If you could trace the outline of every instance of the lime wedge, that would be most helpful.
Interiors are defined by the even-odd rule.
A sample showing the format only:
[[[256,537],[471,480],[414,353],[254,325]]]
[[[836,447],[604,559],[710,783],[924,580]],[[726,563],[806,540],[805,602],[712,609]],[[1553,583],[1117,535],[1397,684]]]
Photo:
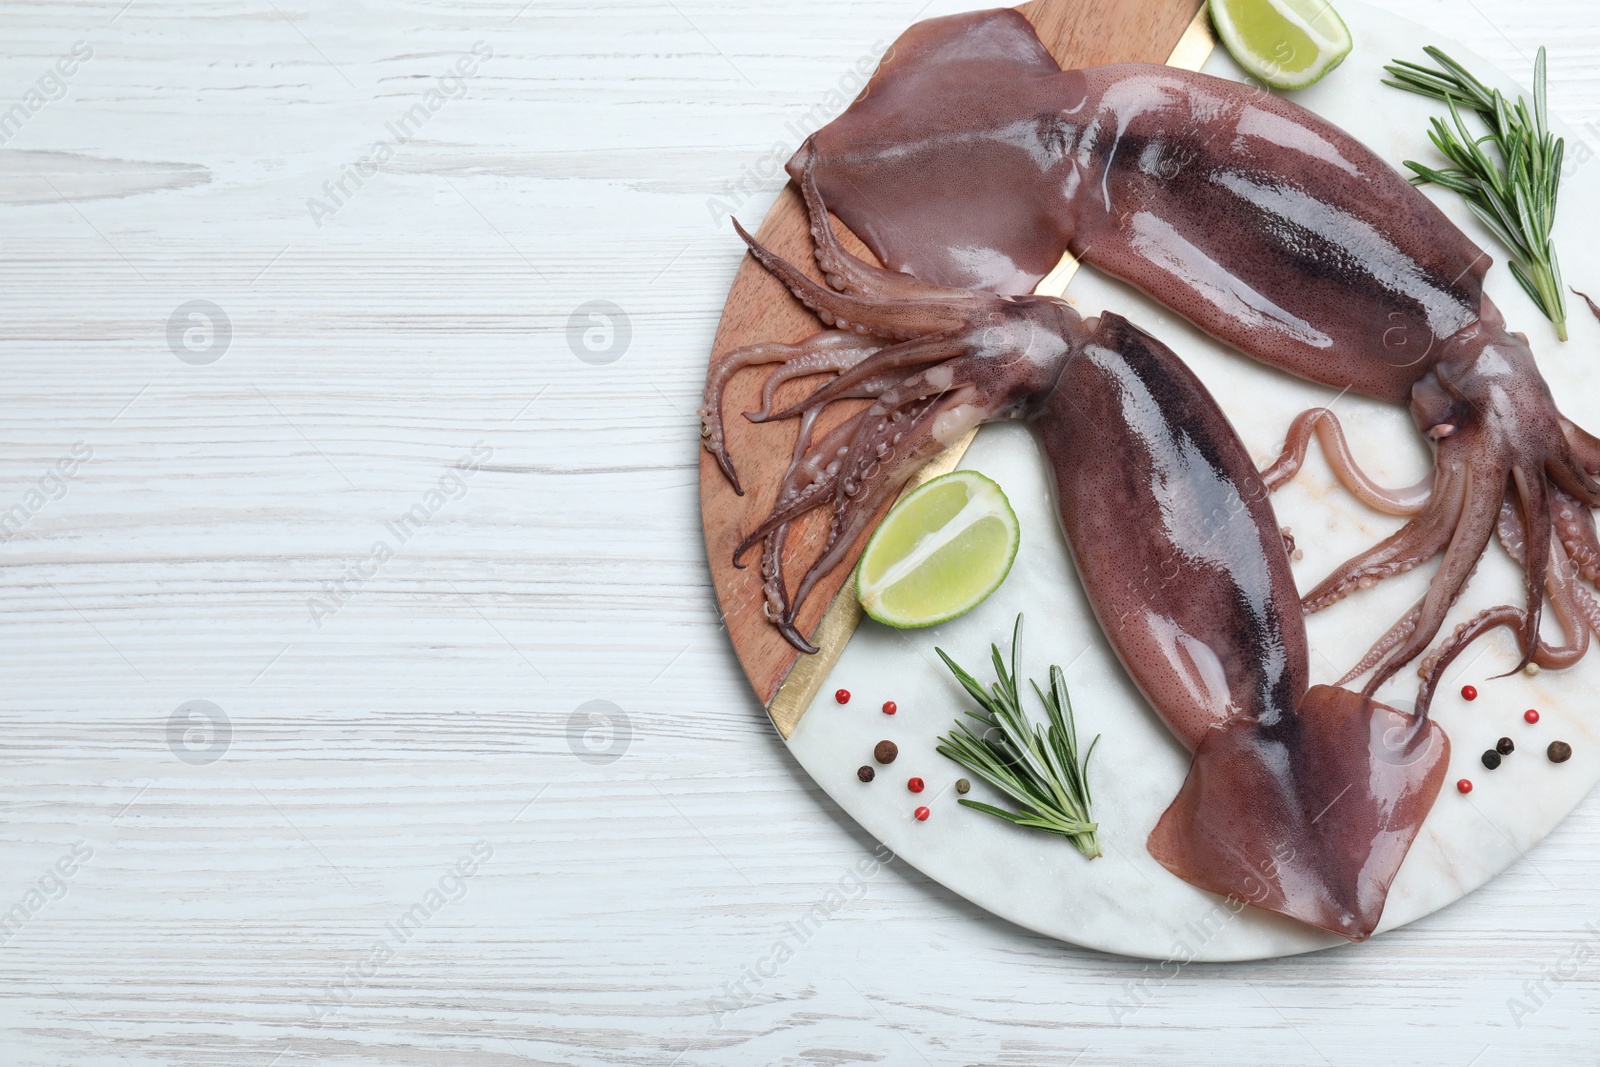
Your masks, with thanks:
[[[1276,89],[1300,89],[1312,84],[1338,65],[1351,51],[1352,38],[1342,19],[1325,0],[1208,0],[1215,28],[1232,57],[1249,73]]]
[[[866,612],[874,619],[897,628],[919,628],[933,625],[966,613],[990,595],[1006,577],[1017,552],[1021,532],[1015,515],[1000,487],[990,479],[971,470],[959,470],[933,480],[913,491],[893,508],[874,533],[858,562],[857,594]]]

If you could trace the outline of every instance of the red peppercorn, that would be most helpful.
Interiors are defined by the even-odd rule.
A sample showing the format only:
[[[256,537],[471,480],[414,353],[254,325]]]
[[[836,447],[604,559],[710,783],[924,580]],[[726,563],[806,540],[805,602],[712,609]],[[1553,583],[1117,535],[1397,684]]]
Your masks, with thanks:
[[[908,782],[908,790],[914,793],[919,793],[923,791],[925,787],[924,780],[919,777],[911,777]]]
[[[835,696],[836,702],[842,705],[847,704],[851,697],[850,691],[842,688],[836,691]]]
[[[1540,713],[1535,709],[1528,709],[1523,713],[1523,717],[1528,724],[1537,724],[1540,718]]]
[[[882,706],[882,712],[887,715],[894,715],[897,711],[897,704],[893,701],[885,701]]]
[[[1474,784],[1468,779],[1464,778],[1459,780],[1456,784],[1458,791],[1463,794],[1471,793]]]
[[[931,813],[929,807],[923,806],[915,809],[914,816],[919,821],[926,821],[929,817]]]
[[[1477,698],[1478,692],[1474,686],[1470,685],[1464,685],[1461,690],[1461,694],[1462,698],[1468,701],[1472,701]]]

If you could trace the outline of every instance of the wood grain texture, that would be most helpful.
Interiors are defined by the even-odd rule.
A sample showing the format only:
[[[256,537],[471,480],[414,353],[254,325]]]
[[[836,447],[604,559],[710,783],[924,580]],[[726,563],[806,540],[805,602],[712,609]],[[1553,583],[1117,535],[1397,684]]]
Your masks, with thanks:
[[[769,705],[800,656],[765,618],[758,546],[747,553],[744,569],[733,566],[732,551],[771,511],[781,479],[790,464],[798,431],[797,420],[755,426],[737,414],[760,409],[761,386],[777,364],[742,371],[728,384],[725,405],[728,444],[746,494],[738,496],[708,452],[701,457],[701,507],[709,564],[730,640],[759,699]],[[1018,8],[1032,23],[1057,61],[1066,69],[1121,61],[1164,62],[1199,8],[1196,0],[1104,0],[1096,5],[1063,0],[1035,0]],[[794,343],[823,329],[820,321],[747,254],[735,276],[711,352],[712,362],[737,348],[760,342]],[[805,206],[792,182],[784,187],[756,233],[762,244],[819,280]],[[820,580],[796,620],[799,632],[811,636],[848,577],[876,522],[874,518],[835,569]],[[791,586],[798,582],[827,539],[830,510],[815,509],[792,528],[783,556]],[[868,405],[868,400],[835,403],[818,419],[814,440]],[[849,229],[833,220],[846,249],[876,265],[877,261]],[[784,397],[795,400],[821,380],[815,376],[785,387]],[[878,508],[880,518],[892,501]],[[809,703],[807,692],[797,702]]]
[[[1593,799],[1501,879],[1445,911],[1363,947],[1245,967],[1162,968],[1056,945],[997,921],[897,862],[855,886],[847,876],[875,847],[810,781],[772,730],[720,628],[699,525],[696,409],[704,367],[740,248],[713,198],[759,219],[782,182],[754,173],[787,121],[801,122],[861,59],[919,15],[918,4],[809,0],[799,3],[478,4],[136,3],[40,2],[6,8],[0,40],[0,102],[8,109],[80,38],[96,55],[0,151],[0,506],[11,508],[80,440],[95,454],[0,552],[0,914],[15,906],[80,839],[95,853],[0,949],[0,1063],[22,1067],[192,1067],[864,1064],[1033,1067],[1594,1064],[1600,966],[1572,955],[1600,922],[1600,801]],[[1403,0],[1395,5],[1514,71],[1549,44],[1552,105],[1581,130],[1600,119],[1600,26],[1579,0]],[[305,206],[478,39],[496,57],[320,229]],[[318,628],[306,608],[481,440],[494,451],[457,496]],[[318,1026],[310,1010],[480,840],[494,857]],[[231,348],[209,367],[181,363],[167,347],[168,316],[193,298],[217,302],[233,323]],[[615,301],[632,319],[632,346],[609,366],[581,362],[567,341],[571,312],[594,298]],[[232,744],[209,766],[181,762],[167,746],[171,713],[200,697],[230,716]],[[574,714],[594,699],[616,704],[630,728],[608,764],[574,756],[609,746],[603,725]],[[1544,1004],[1518,1026],[1507,1001],[1542,981]],[[829,918],[792,934],[820,902]]]

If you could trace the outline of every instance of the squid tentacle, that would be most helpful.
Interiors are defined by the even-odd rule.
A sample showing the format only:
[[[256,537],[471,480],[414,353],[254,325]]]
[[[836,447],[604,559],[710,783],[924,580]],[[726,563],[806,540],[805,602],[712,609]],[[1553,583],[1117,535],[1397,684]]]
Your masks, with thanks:
[[[1358,466],[1337,416],[1329,408],[1314,408],[1303,412],[1294,419],[1287,433],[1284,447],[1278,458],[1260,473],[1269,492],[1275,491],[1293,479],[1302,467],[1313,433],[1320,445],[1326,461],[1347,490],[1374,509],[1393,515],[1417,515],[1426,507],[1434,485],[1433,474],[1411,487],[1391,489],[1378,484]]]
[[[1542,570],[1544,584],[1566,643],[1553,646],[1539,634],[1526,609],[1503,605],[1487,609],[1457,627],[1451,637],[1424,656],[1417,671],[1421,680],[1416,711],[1425,714],[1445,669],[1474,641],[1501,625],[1512,630],[1524,655],[1523,667],[1530,661],[1543,669],[1563,669],[1579,662],[1588,651],[1591,630],[1600,633],[1600,603],[1578,584],[1583,569],[1568,550],[1561,520],[1571,520],[1571,509],[1558,490],[1549,500],[1552,522],[1547,526],[1549,563]],[[1539,568],[1528,568],[1528,531],[1517,505],[1509,494],[1502,501],[1496,527],[1497,536],[1511,560],[1528,573],[1540,573]],[[1371,669],[1406,636],[1414,632],[1422,610],[1421,601],[1340,680],[1341,685]]]
[[[767,534],[763,542],[761,569],[763,581],[763,614],[793,646],[808,654],[814,654],[816,650],[793,625],[790,610],[790,599],[784,578],[782,560],[791,522],[784,522]],[[787,491],[795,488],[796,474],[805,470],[803,464],[810,448],[814,425],[821,409],[813,409],[802,415],[789,469],[780,490],[780,498]]]
[[[1496,628],[1504,626],[1520,634],[1523,628],[1526,612],[1522,609],[1507,604],[1484,610],[1467,622],[1460,624],[1450,638],[1438,649],[1425,656],[1419,669],[1421,679],[1416,702],[1416,712],[1423,715],[1431,704],[1431,700],[1446,669],[1476,640]]]
[[[845,331],[825,331],[796,344],[760,343],[735,349],[718,358],[709,370],[699,411],[703,444],[715,459],[737,494],[744,494],[726,443],[723,397],[728,383],[737,372],[748,367],[777,363],[813,368],[800,373],[814,373],[853,365],[883,346],[878,341]]]
[[[782,575],[782,556],[790,526],[786,523],[767,534],[764,540],[760,566],[763,579],[763,614],[775,624],[788,610],[788,594]],[[814,409],[802,417],[792,453],[791,462],[785,478],[786,482],[800,467],[810,446],[814,425],[821,409]],[[801,638],[798,643],[809,645]]]
[[[790,290],[793,295],[828,325],[894,340],[909,340],[927,333],[958,327],[968,322],[968,315],[947,301],[927,300],[893,300],[839,293],[820,285],[791,264],[764,247],[734,219],[732,224],[759,263]]]
[[[767,518],[740,542],[733,554],[734,565],[740,567],[739,560],[752,546],[780,527],[792,522],[806,513],[831,501],[838,481],[838,472],[851,440],[870,409],[866,409],[847,419],[824,435],[820,442],[808,449],[803,457],[793,461],[780,486],[777,500]]]
[[[1589,631],[1600,619],[1600,606],[1563,577],[1550,583],[1553,609],[1566,635],[1565,645],[1551,646],[1539,637],[1525,654],[1525,660],[1545,669],[1564,669],[1580,661],[1589,649]],[[1496,628],[1503,626],[1512,630],[1519,640],[1527,625],[1527,610],[1510,605],[1502,605],[1484,610],[1471,620],[1458,626],[1450,639],[1424,657],[1419,672],[1422,681],[1418,694],[1416,708],[1418,714],[1425,714],[1446,669],[1476,640]]]
[[[869,454],[854,466],[852,475],[841,476],[828,536],[822,550],[797,586],[787,618],[791,624],[818,581],[838,565],[882,504],[900,489],[906,478],[945,447],[927,429],[947,405],[945,396],[914,398],[901,408],[906,428],[895,433],[893,440],[905,442],[901,450],[877,451],[882,442],[881,432],[864,423],[852,452]]]
[[[1459,472],[1446,472],[1430,500],[1428,509],[1379,544],[1344,563],[1301,599],[1307,614],[1321,610],[1342,599],[1356,588],[1367,588],[1388,577],[1408,571],[1436,555],[1449,544],[1452,531],[1458,524],[1467,495],[1467,478]]]
[[[826,543],[797,588],[784,620],[791,623],[816,583],[836,565],[887,496],[898,490],[906,475],[947,446],[948,441],[968,429],[961,415],[974,424],[982,418],[980,408],[968,405],[976,390],[964,380],[975,368],[972,356],[922,371],[886,390],[874,405],[865,411],[836,475],[835,509]],[[948,426],[940,421],[948,413],[957,420]]]
[[[1361,659],[1334,684],[1343,687],[1373,668],[1413,633],[1421,616],[1423,602],[1419,601],[1372,646]]]
[[[1526,534],[1525,550],[1526,560],[1523,568],[1526,608],[1518,638],[1524,657],[1517,667],[1518,671],[1529,663],[1539,644],[1539,627],[1546,584],[1557,576],[1547,574],[1551,569],[1552,525],[1545,479],[1539,470],[1529,472],[1519,467],[1512,470],[1512,482],[1516,490]]]
[[[990,294],[970,289],[961,289],[924,282],[908,274],[871,265],[845,250],[838,240],[817,187],[815,175],[816,150],[809,138],[804,148],[806,159],[800,178],[800,187],[810,216],[815,258],[829,285],[836,289],[895,300],[934,300],[964,304],[979,304],[991,299]]]
[[[1600,634],[1600,602],[1586,590],[1574,583],[1570,588],[1573,601],[1579,612],[1580,616],[1596,634]]]
[[[1430,584],[1413,633],[1377,666],[1363,691],[1363,695],[1369,697],[1386,681],[1425,650],[1442,625],[1446,615],[1465,587],[1492,535],[1507,479],[1506,473],[1501,472],[1492,480],[1485,478],[1481,482],[1501,487],[1493,496],[1485,492],[1468,492],[1441,564]],[[1470,481],[1476,474],[1468,470],[1464,476]]]
[[[1555,613],[1567,639],[1566,645],[1553,647],[1541,639],[1533,661],[1543,668],[1558,668],[1568,666],[1580,659],[1587,646],[1589,628],[1600,634],[1600,606],[1577,582],[1583,576],[1581,567],[1568,551],[1559,524],[1553,523],[1550,533],[1550,563],[1546,573],[1546,586]],[[1509,498],[1502,505],[1497,533],[1508,554],[1519,565],[1526,566],[1526,546],[1528,534],[1518,510]],[[1555,513],[1566,506],[1553,498],[1550,509]]]
[[[768,534],[764,540],[761,567],[764,600],[762,607],[764,615],[795,648],[813,655],[816,650],[793,625],[789,613],[790,602],[783,574],[782,557],[790,526],[787,522]]]
[[[874,404],[839,424],[801,457],[793,461],[779,492],[778,500],[769,516],[746,536],[734,552],[735,564],[754,544],[813,509],[857,495],[862,482],[875,480],[880,468],[895,454],[903,439],[924,429],[919,420],[921,409],[907,410],[915,405],[937,401],[948,389],[931,387],[926,375],[919,375],[888,390]],[[930,456],[943,447],[943,442],[921,450]],[[830,535],[825,553],[833,548],[834,535]],[[819,408],[812,408],[803,413],[809,419]],[[796,603],[804,598],[797,593]]]
[[[804,459],[794,461],[790,472],[803,471],[812,476],[804,485],[794,486],[787,477],[772,513],[740,543],[734,554],[736,561],[756,542],[777,527],[834,498],[837,489],[847,496],[855,495],[860,467],[882,462],[907,435],[921,428],[904,409],[904,405],[942,394],[953,386],[955,371],[950,370],[950,384],[935,387],[926,373],[886,388],[875,403],[834,428]],[[861,461],[856,450],[875,418],[877,439],[872,442],[876,455]],[[799,412],[808,417],[821,408],[810,405]]]
[[[1550,561],[1545,578],[1553,609],[1568,642],[1563,646],[1550,646],[1541,636],[1532,661],[1542,668],[1558,669],[1576,662],[1587,648],[1591,614],[1583,602],[1594,603],[1576,581],[1580,576],[1579,567],[1566,552],[1559,529],[1552,526],[1550,533]],[[1497,531],[1500,541],[1510,557],[1520,566],[1526,566],[1528,531],[1515,505],[1509,498],[1502,505]],[[1552,501],[1552,511],[1560,505]]]
[[[780,411],[752,421],[763,422],[790,418],[808,409],[841,398],[864,383],[892,371],[913,369],[941,363],[971,351],[970,329],[959,327],[885,347],[818,388],[802,400]]]
[[[1418,600],[1399,621],[1374,643],[1358,662],[1340,678],[1337,684],[1344,686],[1381,663],[1391,651],[1398,647],[1414,633],[1422,615],[1425,600]],[[1477,570],[1476,565],[1463,583],[1462,589],[1469,585]]]
[[[843,373],[881,349],[879,345],[867,342],[854,353],[817,353],[790,360],[770,372],[762,387],[761,408],[757,411],[743,413],[749,421],[759,423],[769,420],[777,391],[789,381],[824,373]],[[876,397],[889,383],[869,382],[848,394],[852,396],[862,395]]]
[[[1565,552],[1576,568],[1579,577],[1592,583],[1600,579],[1600,537],[1597,533],[1593,514],[1587,507],[1558,488],[1551,498],[1552,519]]]

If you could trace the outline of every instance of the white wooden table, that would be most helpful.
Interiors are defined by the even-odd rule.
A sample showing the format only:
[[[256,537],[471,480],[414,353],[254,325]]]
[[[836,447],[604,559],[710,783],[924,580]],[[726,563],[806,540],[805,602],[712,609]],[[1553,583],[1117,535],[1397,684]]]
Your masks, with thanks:
[[[582,1064],[1442,1064],[1600,1063],[1600,798],[1492,885],[1437,916],[1363,946],[1263,965],[1164,967],[1084,952],[1019,932],[897,863],[850,880],[875,845],[812,785],[768,726],[721,634],[698,536],[695,411],[704,358],[740,252],[725,211],[758,221],[779,184],[776,167],[855,65],[917,16],[919,2],[761,4],[682,0],[601,6],[548,0],[379,4],[238,0],[202,5],[46,0],[0,12],[0,340],[0,730],[0,1062],[7,1065]],[[1410,0],[1397,6],[1516,72],[1549,44],[1552,104],[1600,151],[1600,22],[1584,0]],[[594,299],[622,308],[628,332],[571,316]]]

